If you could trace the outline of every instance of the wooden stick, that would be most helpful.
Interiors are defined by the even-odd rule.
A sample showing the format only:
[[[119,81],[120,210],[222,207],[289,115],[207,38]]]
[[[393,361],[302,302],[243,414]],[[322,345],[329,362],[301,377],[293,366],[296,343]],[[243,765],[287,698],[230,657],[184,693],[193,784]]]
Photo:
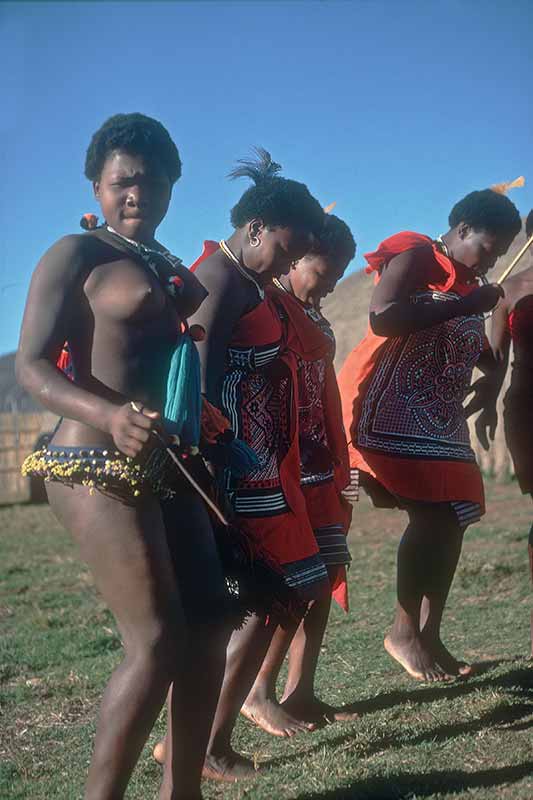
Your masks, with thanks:
[[[502,284],[504,280],[508,277],[516,265],[527,250],[533,242],[533,235],[532,235],[518,253],[513,260],[496,281],[497,284]]]
[[[184,466],[179,459],[173,452],[170,447],[164,447],[167,453],[188,481],[225,527],[229,527],[229,524],[222,512],[203,490],[189,472]],[[162,438],[156,431],[152,431],[162,443],[163,442]]]
[[[211,499],[204,491],[174,453],[170,447],[166,446],[163,438],[156,430],[152,430],[152,432],[162,444],[165,450],[175,464],[187,480],[204,501],[217,517],[224,526],[228,527],[229,523],[221,511]],[[142,413],[135,403],[130,402],[132,409],[138,413]]]

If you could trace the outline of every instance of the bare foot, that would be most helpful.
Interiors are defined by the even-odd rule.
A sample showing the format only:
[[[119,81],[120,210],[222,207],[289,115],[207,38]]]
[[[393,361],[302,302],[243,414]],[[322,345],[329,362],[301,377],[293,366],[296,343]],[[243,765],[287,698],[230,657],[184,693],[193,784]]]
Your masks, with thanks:
[[[394,638],[392,634],[388,634],[384,641],[384,646],[387,652],[414,678],[423,681],[434,682],[448,680],[453,677],[444,671],[439,665],[432,654],[419,638]]]
[[[153,753],[153,757],[159,764],[163,765],[165,761],[166,751],[166,739],[163,739],[154,746]]]
[[[259,702],[247,700],[241,709],[241,714],[268,733],[275,736],[282,737],[291,737],[297,733],[303,731],[305,732],[314,730],[316,726],[313,722],[307,722],[293,716],[289,713],[276,702],[269,699],[264,699]]]
[[[358,712],[339,709],[328,704],[313,696],[309,698],[297,698],[293,694],[281,703],[281,707],[294,717],[309,722],[320,724],[325,722],[329,724],[338,721],[353,721],[359,718]]]
[[[431,641],[427,640],[427,646],[430,651],[441,668],[448,674],[455,676],[468,677],[473,673],[473,667],[465,662],[457,660],[448,650],[439,638],[435,641]]]
[[[219,756],[215,756],[211,753],[206,755],[205,761],[202,773],[202,777],[206,779],[228,782],[234,782],[255,777],[258,771],[251,760],[245,758],[231,749],[227,754]]]

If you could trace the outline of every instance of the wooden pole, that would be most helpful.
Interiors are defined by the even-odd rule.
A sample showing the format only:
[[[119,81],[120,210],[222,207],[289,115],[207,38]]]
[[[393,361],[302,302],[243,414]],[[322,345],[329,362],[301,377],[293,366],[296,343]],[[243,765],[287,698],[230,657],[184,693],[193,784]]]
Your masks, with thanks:
[[[518,253],[513,260],[497,280],[496,283],[501,285],[506,278],[508,277],[519,261],[533,242],[533,233]]]

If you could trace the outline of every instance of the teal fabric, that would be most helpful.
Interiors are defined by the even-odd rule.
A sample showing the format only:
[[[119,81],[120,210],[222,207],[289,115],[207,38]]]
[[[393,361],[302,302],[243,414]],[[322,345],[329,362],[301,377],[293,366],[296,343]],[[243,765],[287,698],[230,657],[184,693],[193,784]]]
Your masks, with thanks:
[[[180,339],[171,356],[168,373],[164,411],[164,420],[165,426],[169,433],[179,436],[183,443],[197,446],[200,438],[201,412],[202,405],[199,356],[195,345],[187,332]]]
[[[233,477],[241,478],[248,474],[259,466],[260,462],[258,457],[254,450],[249,447],[245,441],[235,438],[229,443],[229,467]]]

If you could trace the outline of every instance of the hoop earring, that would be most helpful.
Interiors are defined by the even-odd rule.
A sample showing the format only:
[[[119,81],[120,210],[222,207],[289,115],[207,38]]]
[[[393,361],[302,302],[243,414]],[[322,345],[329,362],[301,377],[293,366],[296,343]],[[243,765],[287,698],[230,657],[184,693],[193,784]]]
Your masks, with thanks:
[[[251,247],[258,247],[261,243],[260,239],[256,236],[250,236],[249,238],[249,242]]]

